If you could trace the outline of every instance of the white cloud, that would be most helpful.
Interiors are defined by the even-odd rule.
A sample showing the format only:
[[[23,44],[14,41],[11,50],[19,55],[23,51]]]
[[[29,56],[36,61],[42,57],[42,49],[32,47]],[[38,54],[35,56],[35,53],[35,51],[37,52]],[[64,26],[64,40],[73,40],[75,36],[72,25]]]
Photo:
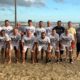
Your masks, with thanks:
[[[58,3],[63,3],[65,1],[63,0],[52,0]]]
[[[24,6],[28,7],[33,6],[41,6],[41,7],[45,6],[44,0],[16,0],[18,5],[20,6]],[[0,0],[0,5],[12,5],[10,6],[14,5],[14,0]]]

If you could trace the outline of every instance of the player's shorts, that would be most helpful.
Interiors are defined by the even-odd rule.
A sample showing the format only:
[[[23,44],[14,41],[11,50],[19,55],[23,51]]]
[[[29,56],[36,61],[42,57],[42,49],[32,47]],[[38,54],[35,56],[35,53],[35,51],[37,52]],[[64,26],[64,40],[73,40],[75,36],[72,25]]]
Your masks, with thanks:
[[[75,43],[73,41],[71,44],[72,49],[76,48],[75,47]]]
[[[51,45],[49,50],[48,51],[48,46],[42,45],[40,46],[38,46],[38,51],[41,51],[42,49],[46,51],[51,52],[52,51],[52,47]]]
[[[17,44],[12,44],[13,49],[17,48],[16,49],[18,50],[19,49],[19,45]]]
[[[51,49],[55,51],[53,52],[59,52],[59,47],[56,45],[52,45],[51,47],[53,48]]]
[[[13,48],[12,44],[7,43],[3,46],[5,46],[5,48],[7,48],[11,50],[13,50]]]
[[[68,51],[72,51],[72,47],[69,45],[64,45],[63,43],[61,50],[63,50],[64,51],[67,47]]]
[[[47,50],[47,46],[43,45],[39,46],[38,47],[38,51],[42,51],[40,50],[43,49],[46,51]]]
[[[5,45],[0,45],[0,51],[3,47],[5,50]]]
[[[28,49],[32,50],[32,46],[24,46],[23,49],[25,53],[27,50]]]

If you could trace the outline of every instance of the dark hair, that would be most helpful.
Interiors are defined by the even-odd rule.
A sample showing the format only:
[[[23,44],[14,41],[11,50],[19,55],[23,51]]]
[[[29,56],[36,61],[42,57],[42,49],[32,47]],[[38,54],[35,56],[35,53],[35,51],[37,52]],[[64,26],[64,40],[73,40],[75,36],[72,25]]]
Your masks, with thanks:
[[[32,20],[28,20],[28,24],[30,22],[32,22]]]
[[[56,30],[54,28],[51,30]]]
[[[73,22],[69,21],[68,24]]]
[[[45,32],[41,32],[41,34],[45,34]]]
[[[43,22],[44,21],[39,21],[39,23]]]
[[[48,24],[50,21],[47,21]]]
[[[9,22],[9,20],[5,20],[5,24],[7,22]]]
[[[60,20],[56,22],[58,23],[62,21],[60,21]]]

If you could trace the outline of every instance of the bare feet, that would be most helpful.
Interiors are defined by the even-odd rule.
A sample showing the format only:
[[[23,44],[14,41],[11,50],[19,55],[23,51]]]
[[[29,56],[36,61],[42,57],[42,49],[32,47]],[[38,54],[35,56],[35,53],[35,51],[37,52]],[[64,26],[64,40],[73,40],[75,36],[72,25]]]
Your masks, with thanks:
[[[10,64],[11,64],[11,60],[7,63]]]
[[[25,61],[23,61],[22,64],[25,64]]]

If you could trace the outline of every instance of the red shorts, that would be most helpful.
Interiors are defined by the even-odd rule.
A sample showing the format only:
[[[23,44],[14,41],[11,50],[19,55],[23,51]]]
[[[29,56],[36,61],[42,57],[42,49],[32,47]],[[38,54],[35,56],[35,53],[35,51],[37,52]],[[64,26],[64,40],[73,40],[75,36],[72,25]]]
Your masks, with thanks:
[[[75,47],[75,43],[73,41],[71,44],[72,49],[76,48]]]

